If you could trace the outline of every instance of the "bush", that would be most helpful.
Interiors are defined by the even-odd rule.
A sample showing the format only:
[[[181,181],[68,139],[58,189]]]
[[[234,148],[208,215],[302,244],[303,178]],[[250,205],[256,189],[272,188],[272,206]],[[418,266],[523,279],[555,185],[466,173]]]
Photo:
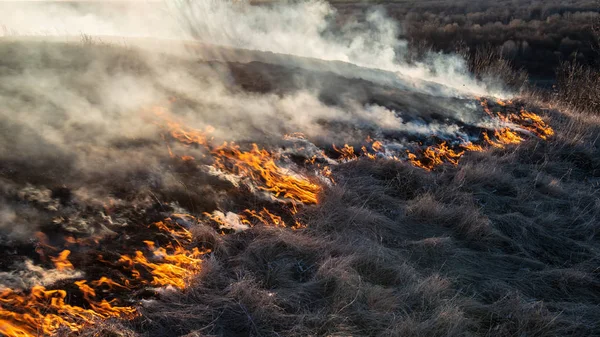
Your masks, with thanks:
[[[578,111],[590,113],[600,113],[600,70],[580,64],[575,61],[563,62],[557,70],[557,81],[555,94],[555,98],[558,102]]]

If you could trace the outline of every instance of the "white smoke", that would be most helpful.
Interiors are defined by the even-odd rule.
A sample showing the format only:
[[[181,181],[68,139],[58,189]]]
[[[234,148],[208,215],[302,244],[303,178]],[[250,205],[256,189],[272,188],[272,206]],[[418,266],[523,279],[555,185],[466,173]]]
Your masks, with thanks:
[[[401,43],[396,38],[398,28],[379,11],[368,12],[365,23],[353,22],[345,25],[335,34],[332,30],[332,20],[336,14],[334,9],[324,1],[310,1],[294,3],[283,2],[269,6],[251,6],[245,1],[220,1],[216,0],[196,1],[179,0],[172,3],[176,5],[176,11],[187,24],[187,28],[195,38],[203,42],[239,48],[273,52],[325,60],[337,60],[374,68],[389,70],[395,69],[395,50]]]
[[[385,12],[379,7],[369,10],[365,15],[364,21],[351,20],[340,26],[336,24],[337,12],[328,2],[320,0],[312,0],[297,2],[280,2],[267,6],[252,6],[246,1],[212,0],[177,0],[169,2],[194,38],[206,43],[313,58],[322,60],[347,62],[364,68],[382,70],[397,74],[401,82],[409,82],[421,89],[428,84],[414,82],[425,81],[440,84],[432,93],[440,95],[484,95],[505,96],[502,92],[489,85],[479,83],[469,75],[465,61],[461,57],[431,53],[425,61],[411,65],[404,62],[403,57],[407,51],[407,43],[398,39],[399,28],[396,22],[385,16]],[[371,75],[368,79],[372,80],[377,76]]]
[[[94,36],[147,37],[160,38],[182,38],[181,32],[175,20],[169,17],[169,12],[162,2],[146,1],[108,1],[104,2],[68,1],[1,1],[0,6],[0,36],[43,36],[47,38],[61,36],[79,36],[83,34]]]
[[[208,125],[215,126],[214,141],[260,142],[280,139],[285,133],[300,132],[317,145],[349,143],[385,133],[397,133],[396,146],[401,150],[406,133],[426,137],[432,134],[442,137],[461,136],[458,124],[475,125],[480,107],[467,100],[447,98],[489,94],[489,90],[466,74],[464,63],[458,57],[431,55],[422,64],[410,65],[402,62],[407,43],[397,39],[399,26],[380,9],[370,10],[362,20],[352,19],[341,25],[335,9],[326,2],[317,0],[254,6],[244,1],[189,0],[139,4],[91,5],[56,3],[0,3],[0,22],[7,37],[0,39],[1,66],[0,71],[0,159],[9,169],[8,181],[27,169],[27,179],[37,178],[36,186],[68,185],[72,189],[93,191],[94,199],[101,199],[115,185],[131,191],[174,190],[182,188],[177,176],[164,162],[169,155],[155,116],[146,110],[154,105],[168,105],[170,95],[178,97],[176,116],[186,127],[203,129]],[[223,61],[242,62],[251,75],[261,77],[251,60],[269,67],[265,77],[283,72],[270,83],[277,89],[279,82],[287,81],[288,90],[254,93],[241,90],[228,65],[222,62],[198,62],[190,55],[183,57],[167,47],[193,38],[202,43],[195,46],[203,50],[218,50],[213,55]],[[16,237],[27,237],[43,221],[51,221],[53,210],[8,205],[0,207],[0,231]],[[107,36],[173,39],[152,53],[140,48],[131,40],[128,48],[79,39],[79,34],[89,34],[108,42]],[[373,90],[386,99],[393,97],[395,108],[368,101]],[[194,158],[203,158],[202,150],[173,144],[172,151],[184,150]],[[45,43],[60,35],[75,36],[77,43]],[[322,93],[333,96],[348,88],[352,89],[326,105]],[[75,213],[67,213],[65,226],[78,224]],[[434,113],[443,116],[436,124],[429,115]],[[35,35],[39,41],[24,40],[22,35]]]
[[[47,286],[61,280],[82,277],[83,273],[79,271],[71,270],[46,269],[40,266],[36,265],[35,266],[31,260],[26,260],[19,264],[22,266],[17,267],[15,272],[0,272],[0,291],[8,289],[14,290],[21,289],[26,289],[36,285]]]
[[[55,3],[0,4],[0,35],[23,35],[52,37],[67,36],[78,38],[83,35],[95,37],[101,41],[113,41],[126,37],[179,40],[183,41],[192,39],[213,45],[298,56],[319,60],[343,62],[349,64],[327,64],[330,71],[399,87],[408,87],[437,95],[466,97],[489,95],[501,97],[507,96],[497,83],[490,84],[477,82],[469,73],[462,57],[431,53],[421,62],[408,64],[403,60],[408,48],[406,41],[398,40],[399,32],[398,22],[386,17],[383,7],[374,7],[365,14],[363,20],[347,19],[340,25],[340,16],[332,5],[323,0],[285,1],[267,5],[252,5],[246,0],[167,0],[152,2],[123,2],[101,6],[95,5]],[[176,49],[165,45],[163,51],[168,52]],[[122,42],[128,44],[142,43],[134,40]],[[347,65],[355,65],[362,69],[351,68]]]

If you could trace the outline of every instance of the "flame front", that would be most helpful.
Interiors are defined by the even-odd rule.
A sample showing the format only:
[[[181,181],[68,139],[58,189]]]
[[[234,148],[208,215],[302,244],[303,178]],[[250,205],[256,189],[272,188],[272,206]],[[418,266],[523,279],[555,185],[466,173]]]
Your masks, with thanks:
[[[178,214],[150,224],[147,229],[149,233],[160,233],[160,239],[139,240],[134,247],[110,261],[98,254],[96,262],[108,269],[116,271],[114,279],[104,275],[94,279],[75,278],[61,289],[49,289],[39,284],[28,290],[5,289],[0,291],[0,334],[8,336],[29,336],[52,335],[63,329],[77,334],[86,326],[108,318],[132,319],[140,315],[133,303],[123,301],[124,295],[147,287],[161,287],[170,286],[181,290],[186,288],[202,268],[202,258],[208,251],[195,246],[191,232],[176,219],[186,219],[186,223],[202,224],[220,227],[222,232],[243,230],[256,225],[296,229],[306,227],[299,218],[298,207],[318,203],[323,186],[318,182],[334,183],[332,167],[360,159],[405,161],[428,172],[443,164],[456,166],[467,152],[479,152],[493,148],[503,149],[533,136],[546,140],[555,133],[538,115],[524,109],[515,109],[513,102],[499,100],[495,102],[500,109],[490,107],[495,103],[479,99],[486,121],[491,120],[479,135],[471,135],[466,139],[447,139],[429,138],[427,143],[433,145],[398,148],[388,139],[375,139],[368,137],[361,142],[340,147],[334,145],[319,148],[304,159],[304,164],[295,164],[283,151],[270,151],[254,143],[244,146],[231,142],[216,146],[210,134],[215,130],[210,127],[201,130],[190,128],[170,117],[166,110],[158,107],[154,111],[170,156],[185,163],[186,167],[196,162],[196,156],[175,154],[180,148],[200,147],[207,156],[200,158],[209,162],[211,169],[235,176],[245,183],[253,194],[260,190],[261,199],[259,205],[245,205],[237,208],[237,213],[205,213],[203,219],[187,214]],[[79,239],[72,236],[64,236],[64,250],[50,246],[44,233],[38,233],[40,244],[36,250],[44,260],[49,257],[57,271],[74,271],[85,259],[78,258],[77,248],[89,249],[101,244],[101,238],[95,237]],[[295,133],[284,138],[292,141],[297,140],[309,142],[303,134]],[[107,213],[114,206],[106,205]],[[172,141],[179,143],[177,148]]]
[[[213,158],[214,162],[213,167],[222,171],[249,179],[259,190],[269,192],[276,198],[282,198],[306,204],[315,204],[319,201],[317,197],[321,190],[321,187],[306,177],[284,168],[277,163],[278,158],[275,154],[261,148],[253,142],[249,151],[244,151],[236,143],[225,143],[219,146],[212,146],[207,133],[212,132],[213,128],[208,128],[205,132],[185,127],[181,124],[168,119],[162,111],[159,116],[166,120],[166,127],[173,138],[187,145],[196,144],[207,149]],[[192,160],[191,156],[182,156],[182,160]]]
[[[165,247],[155,247],[153,243],[147,245],[150,254],[144,254],[140,249],[132,256],[124,255],[118,260],[116,266],[125,271],[129,272],[129,276],[124,278],[119,282],[104,276],[88,283],[85,279],[72,282],[70,289],[76,289],[81,295],[81,305],[67,304],[71,292],[63,289],[47,289],[43,286],[34,286],[28,291],[20,291],[5,289],[0,292],[0,331],[1,335],[25,337],[56,334],[61,328],[73,332],[79,332],[87,325],[93,324],[100,320],[111,318],[131,319],[140,315],[135,307],[119,305],[117,299],[108,300],[102,297],[108,292],[138,289],[144,286],[173,286],[179,289],[184,289],[189,279],[201,270],[201,256],[207,252],[196,248],[188,249],[184,247],[192,242],[191,232],[167,219],[161,222],[155,223],[153,227],[172,237],[172,242]],[[67,259],[71,252],[65,249],[56,257],[51,258],[57,270],[72,270],[75,266]],[[99,256],[98,260],[110,266],[115,266],[115,264],[105,261]]]
[[[458,165],[458,161],[462,156],[465,152],[463,151],[457,152],[447,146],[446,142],[443,142],[437,146],[430,146],[425,149],[420,159],[414,154],[408,151],[408,158],[411,163],[416,166],[424,169],[429,171],[437,166],[442,164],[446,162],[451,164],[455,166]]]
[[[354,160],[358,158],[354,151],[354,147],[347,145],[349,144],[344,144],[343,148],[338,148],[334,143],[332,146],[335,151],[340,155],[339,160],[344,161],[350,161]]]
[[[237,145],[229,145],[225,144],[212,152],[215,156],[215,167],[239,175],[251,178],[257,185],[259,189],[270,192],[277,198],[281,197],[303,203],[312,204],[316,204],[318,201],[317,197],[321,189],[320,186],[312,182],[308,178],[296,174],[279,166],[275,161],[276,157],[265,149],[260,149],[257,144],[252,144],[251,151],[241,151]]]
[[[137,279],[140,283],[159,287],[164,286],[173,286],[180,289],[184,289],[189,278],[200,271],[202,262],[201,257],[205,252],[200,252],[196,247],[189,251],[180,247],[172,248],[171,252],[164,248],[159,247],[152,250],[153,258],[163,262],[153,262],[141,251],[136,251],[134,256],[122,255],[118,262],[125,265],[131,272],[132,277]],[[140,267],[153,275],[151,280],[141,277]]]
[[[35,286],[27,293],[14,291],[9,289],[4,290],[0,294],[0,333],[7,336],[30,336],[51,335],[57,332],[61,327],[74,332],[80,331],[86,325],[95,323],[98,319],[105,319],[113,317],[132,318],[138,315],[135,308],[128,306],[117,306],[107,300],[94,301],[95,293],[88,287],[82,289],[90,309],[72,305],[66,303],[67,294],[66,290],[48,290],[42,286]]]
[[[525,140],[524,136],[532,134],[545,141],[554,134],[554,130],[537,115],[523,108],[515,110],[513,101],[495,100],[496,104],[506,111],[514,112],[493,112],[488,99],[478,98],[482,109],[489,118],[504,126],[494,130],[482,132],[479,143],[461,140],[449,142],[443,139],[436,144],[428,146],[424,149],[406,150],[406,160],[417,167],[430,171],[440,165],[447,163],[454,166],[458,165],[460,158],[467,152],[481,152],[488,148],[494,148],[503,149],[510,145],[519,144]],[[355,160],[362,156],[373,160],[379,158],[391,160],[400,160],[401,154],[388,153],[382,141],[376,141],[367,136],[366,143],[370,144],[370,149],[366,146],[361,146],[362,154],[355,154],[353,146],[346,145],[342,148],[338,148],[334,145],[332,149],[340,155],[338,161],[343,162]]]
[[[201,256],[210,251],[201,251],[196,247],[187,250],[184,246],[192,244],[192,235],[188,230],[174,222],[170,217],[155,223],[152,225],[161,231],[170,234],[174,241],[163,247],[157,247],[153,241],[145,241],[148,250],[151,254],[150,259],[141,250],[137,250],[133,256],[125,255],[121,255],[118,263],[131,273],[132,280],[125,280],[125,284],[130,284],[135,283],[143,285],[150,285],[159,287],[166,286],[173,286],[179,289],[184,289],[191,278],[200,271],[202,262]],[[144,272],[152,275],[151,279],[143,277]],[[195,220],[194,216],[174,214],[174,216],[185,216]]]
[[[494,131],[495,140],[490,139],[486,132],[483,136],[486,142],[490,145],[497,148],[505,148],[505,145],[514,144],[518,144],[523,141],[523,138],[519,136],[516,132],[513,131],[508,128],[502,128],[504,129]]]

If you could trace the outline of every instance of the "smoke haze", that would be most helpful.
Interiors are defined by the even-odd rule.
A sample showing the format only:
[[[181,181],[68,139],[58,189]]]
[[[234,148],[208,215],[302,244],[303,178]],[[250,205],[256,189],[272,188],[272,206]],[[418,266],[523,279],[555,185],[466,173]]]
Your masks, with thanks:
[[[210,134],[215,144],[231,140],[245,145],[254,141],[280,149],[283,135],[300,131],[318,147],[357,143],[370,136],[385,140],[385,147],[400,155],[431,135],[459,143],[478,139],[472,128],[493,128],[490,120],[482,117],[482,110],[474,96],[501,94],[469,76],[460,57],[431,54],[423,62],[409,65],[403,61],[407,43],[396,39],[398,28],[379,7],[368,12],[364,21],[353,21],[336,24],[336,10],[324,1],[293,2],[254,7],[245,2],[206,0],[114,5],[49,3],[3,3],[0,18],[5,34],[0,52],[0,129],[1,190],[0,229],[7,240],[27,240],[42,226],[53,224],[67,231],[80,231],[89,234],[107,233],[100,224],[108,221],[101,208],[108,203],[128,203],[134,210],[148,204],[149,196],[160,192],[166,201],[181,202],[190,192],[169,161],[169,152],[187,151],[192,157],[203,158],[205,150],[164,143],[164,115],[196,130],[215,129]],[[194,198],[204,200],[202,211],[226,210],[228,197],[211,185],[211,172],[205,172],[204,181],[194,182]],[[70,191],[61,204],[55,200],[64,187]],[[94,215],[82,216],[86,208],[94,209]],[[31,200],[25,190],[41,196]],[[110,222],[120,222],[115,214]]]

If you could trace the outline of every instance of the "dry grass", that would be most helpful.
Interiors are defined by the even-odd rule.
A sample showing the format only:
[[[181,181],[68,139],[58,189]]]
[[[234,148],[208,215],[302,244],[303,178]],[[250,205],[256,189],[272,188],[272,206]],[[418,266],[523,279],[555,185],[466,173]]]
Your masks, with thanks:
[[[579,64],[574,61],[569,62],[563,62],[557,70],[557,90],[555,94],[555,100],[567,106],[580,111],[596,114],[600,111],[600,71],[599,69]]]
[[[209,226],[194,229],[196,241],[212,248],[194,284],[184,292],[162,291],[160,296],[140,303],[141,318],[130,322],[104,322],[81,332],[85,336],[600,336],[600,275],[598,271],[600,260],[600,146],[598,139],[600,124],[597,119],[579,112],[563,113],[549,111],[546,117],[558,134],[547,142],[532,139],[509,149],[467,154],[458,167],[445,166],[429,173],[403,162],[360,160],[337,166],[334,172],[337,185],[322,192],[321,204],[303,209],[301,215],[309,227],[298,231],[257,227],[242,233],[222,237]]]
[[[530,140],[513,149],[469,154],[459,167],[445,167],[433,173],[427,173],[403,163],[365,160],[347,164],[337,169],[338,186],[324,192],[322,204],[305,210],[303,215],[310,227],[297,232],[259,227],[238,235],[219,237],[204,231],[202,237],[210,237],[219,248],[206,262],[203,274],[198,277],[197,284],[186,292],[168,294],[142,308],[144,318],[130,325],[129,331],[145,336],[472,336],[599,336],[600,297],[598,224],[600,219],[600,149],[595,141],[600,124],[551,112],[550,117],[558,132],[557,137],[546,143]],[[579,134],[579,142],[569,143],[563,138]]]

